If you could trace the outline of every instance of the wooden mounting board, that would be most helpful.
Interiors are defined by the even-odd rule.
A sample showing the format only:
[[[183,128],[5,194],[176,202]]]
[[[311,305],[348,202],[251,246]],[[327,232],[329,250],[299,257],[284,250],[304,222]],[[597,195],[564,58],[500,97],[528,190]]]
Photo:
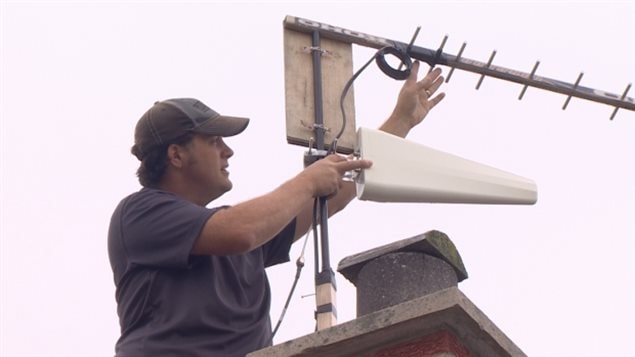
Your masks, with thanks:
[[[315,120],[314,87],[312,52],[312,38],[310,33],[294,31],[284,27],[285,98],[286,108],[286,127],[288,143],[308,147],[310,141],[314,143],[315,133],[313,127]],[[352,44],[322,37],[320,47],[323,51],[321,58],[322,88],[323,96],[323,115],[324,125],[327,129],[325,136],[325,148],[329,149],[331,143],[341,129],[343,120],[340,105],[340,97],[346,83],[353,76],[352,53]],[[345,129],[337,144],[337,151],[344,154],[352,153],[356,143],[356,133],[353,86],[350,87],[344,102],[344,109],[346,113],[346,124]]]

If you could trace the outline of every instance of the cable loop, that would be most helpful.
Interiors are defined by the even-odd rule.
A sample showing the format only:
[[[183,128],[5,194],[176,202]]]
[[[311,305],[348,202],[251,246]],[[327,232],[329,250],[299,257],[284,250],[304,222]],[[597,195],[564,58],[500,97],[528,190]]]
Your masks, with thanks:
[[[399,80],[404,80],[408,78],[410,74],[412,65],[412,61],[409,55],[401,50],[400,50],[395,47],[384,47],[379,50],[376,55],[375,59],[378,66],[386,75],[394,79]],[[385,58],[386,54],[392,55],[398,58],[401,63],[406,67],[402,70],[393,68],[387,62]]]

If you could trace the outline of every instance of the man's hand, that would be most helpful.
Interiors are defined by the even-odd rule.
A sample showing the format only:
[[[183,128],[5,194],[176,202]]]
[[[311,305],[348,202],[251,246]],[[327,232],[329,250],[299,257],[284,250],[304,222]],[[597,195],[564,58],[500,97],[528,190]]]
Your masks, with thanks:
[[[442,84],[444,79],[441,75],[441,68],[436,68],[429,73],[421,80],[417,82],[417,77],[420,65],[419,61],[415,61],[412,66],[410,75],[406,80],[399,94],[396,106],[388,120],[379,129],[404,138],[412,128],[422,122],[431,109],[435,106],[445,97],[445,93],[440,93],[435,96],[436,92]]]
[[[312,188],[313,196],[318,197],[331,196],[337,193],[343,183],[342,177],[347,171],[370,168],[372,164],[370,160],[350,160],[342,156],[333,154],[321,159],[309,166],[303,171],[299,175],[302,179],[306,180],[308,185]]]

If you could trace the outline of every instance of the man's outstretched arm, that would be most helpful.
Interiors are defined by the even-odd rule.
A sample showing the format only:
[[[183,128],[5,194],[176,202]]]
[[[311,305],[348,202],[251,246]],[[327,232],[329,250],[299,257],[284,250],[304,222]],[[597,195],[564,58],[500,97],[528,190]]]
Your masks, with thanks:
[[[371,162],[364,160],[348,161],[339,155],[331,155],[305,169],[293,178],[284,183],[274,190],[266,194],[225,209],[221,209],[208,219],[194,245],[192,253],[199,255],[223,255],[240,254],[250,251],[267,242],[277,234],[307,206],[311,205],[314,197],[328,196],[337,192],[342,176],[346,171],[367,168],[371,166]]]

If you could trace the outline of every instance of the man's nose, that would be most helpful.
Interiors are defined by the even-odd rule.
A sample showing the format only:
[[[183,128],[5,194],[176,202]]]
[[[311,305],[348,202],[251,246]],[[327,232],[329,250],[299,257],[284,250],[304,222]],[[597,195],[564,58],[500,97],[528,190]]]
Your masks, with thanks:
[[[225,142],[221,137],[223,148],[222,150],[223,156],[228,158],[232,156],[233,156],[234,152],[233,151]]]

